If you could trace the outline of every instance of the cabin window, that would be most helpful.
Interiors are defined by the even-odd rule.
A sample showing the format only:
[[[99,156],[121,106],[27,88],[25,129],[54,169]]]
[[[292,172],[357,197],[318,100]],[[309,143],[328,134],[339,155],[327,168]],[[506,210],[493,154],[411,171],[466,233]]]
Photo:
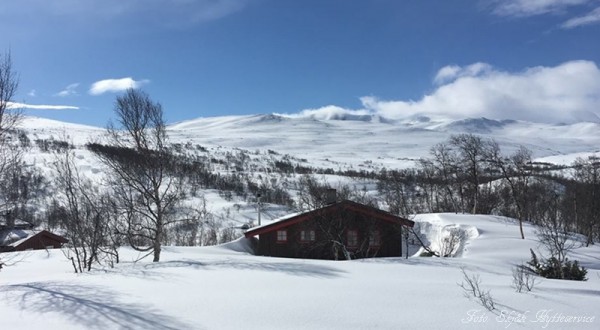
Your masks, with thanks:
[[[300,233],[300,238],[301,242],[314,242],[316,239],[315,231],[313,230],[302,230]]]
[[[358,245],[358,231],[356,230],[348,230],[347,233],[347,246],[350,247],[357,247]]]
[[[370,233],[369,242],[369,246],[372,247],[379,247],[381,244],[381,234],[379,230],[374,230]]]
[[[278,243],[282,243],[287,242],[287,230],[278,230],[277,233],[277,241]]]

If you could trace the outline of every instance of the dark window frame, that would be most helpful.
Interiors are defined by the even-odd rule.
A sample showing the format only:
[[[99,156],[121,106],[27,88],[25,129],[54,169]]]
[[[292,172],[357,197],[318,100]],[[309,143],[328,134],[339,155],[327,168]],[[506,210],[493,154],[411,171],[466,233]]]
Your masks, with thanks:
[[[288,239],[288,230],[286,229],[281,229],[276,231],[276,243],[282,244],[283,243],[287,243]]]
[[[352,248],[357,248],[358,246],[359,241],[358,230],[354,229],[348,229],[346,233],[346,241],[347,247]]]

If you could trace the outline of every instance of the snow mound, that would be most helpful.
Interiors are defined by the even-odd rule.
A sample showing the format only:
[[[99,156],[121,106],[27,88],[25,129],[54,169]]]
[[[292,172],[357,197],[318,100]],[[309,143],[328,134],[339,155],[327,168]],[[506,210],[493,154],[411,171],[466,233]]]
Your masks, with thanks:
[[[429,218],[420,218],[416,219],[415,230],[418,234],[424,245],[441,256],[446,257],[462,257],[469,242],[479,236],[479,231],[476,226],[465,224],[449,223],[445,222],[438,216],[433,216]],[[413,256],[418,256],[428,253],[422,246]]]
[[[220,247],[229,250],[236,252],[251,254],[254,254],[253,241],[252,239],[244,238],[246,237],[241,237],[236,240],[220,245]]]

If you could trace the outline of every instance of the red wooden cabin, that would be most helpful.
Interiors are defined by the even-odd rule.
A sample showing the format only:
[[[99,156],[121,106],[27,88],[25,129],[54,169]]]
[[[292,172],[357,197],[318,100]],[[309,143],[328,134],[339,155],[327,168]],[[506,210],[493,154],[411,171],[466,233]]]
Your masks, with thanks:
[[[414,225],[413,221],[394,215],[376,208],[347,200],[343,200],[311,211],[291,215],[281,218],[270,224],[253,228],[245,233],[246,238],[258,237],[257,254],[265,256],[322,259],[350,259],[372,257],[395,257],[402,256],[402,244],[403,230]]]
[[[63,244],[67,243],[69,241],[61,236],[57,235],[45,230],[40,231],[28,230],[22,230],[14,229],[12,230],[8,230],[0,231],[0,252],[8,252],[30,250],[50,249],[61,248]]]

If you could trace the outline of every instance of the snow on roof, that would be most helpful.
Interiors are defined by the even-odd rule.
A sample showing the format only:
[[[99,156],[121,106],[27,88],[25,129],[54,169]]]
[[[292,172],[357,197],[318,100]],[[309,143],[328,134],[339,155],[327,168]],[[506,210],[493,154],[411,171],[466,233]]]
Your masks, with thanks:
[[[10,246],[14,247],[17,246],[30,237],[40,232],[39,230],[23,229],[6,229],[0,231],[0,246]]]
[[[259,226],[252,227],[248,230],[252,230],[252,231],[264,228],[272,225],[295,217],[302,214],[310,212],[314,210],[308,210],[310,211],[305,211],[287,214],[287,215],[274,219],[265,224],[263,224]]]

